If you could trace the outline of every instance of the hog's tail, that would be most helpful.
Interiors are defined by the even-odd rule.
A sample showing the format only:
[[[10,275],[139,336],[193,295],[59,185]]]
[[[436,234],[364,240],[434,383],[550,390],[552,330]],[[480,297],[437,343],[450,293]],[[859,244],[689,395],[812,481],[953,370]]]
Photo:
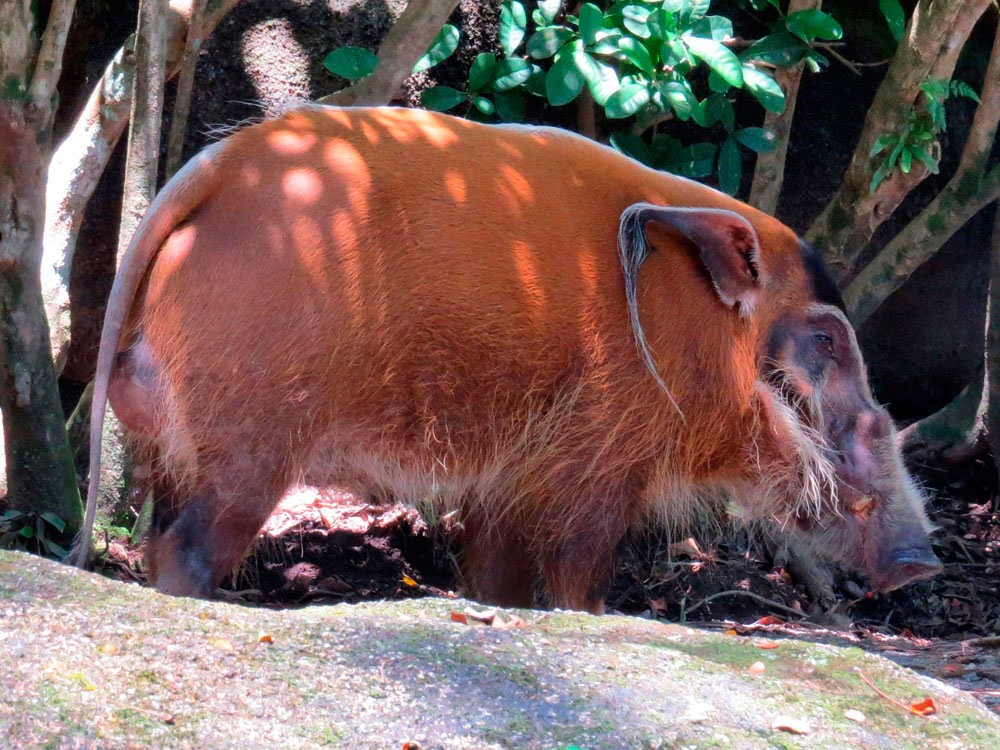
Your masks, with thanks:
[[[218,190],[222,180],[219,155],[226,142],[220,141],[204,150],[181,169],[158,194],[135,231],[117,271],[107,305],[101,336],[92,397],[90,425],[90,471],[83,527],[69,556],[77,567],[86,568],[89,557],[100,477],[101,445],[110,377],[123,324],[131,308],[138,289],[155,255],[174,229],[211,195]]]

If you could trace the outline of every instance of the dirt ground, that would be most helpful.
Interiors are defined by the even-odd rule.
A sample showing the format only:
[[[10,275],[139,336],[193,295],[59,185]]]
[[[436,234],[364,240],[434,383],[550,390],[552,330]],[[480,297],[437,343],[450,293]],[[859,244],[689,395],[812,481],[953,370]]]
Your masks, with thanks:
[[[609,610],[642,617],[681,622],[703,628],[794,637],[865,648],[974,694],[1000,714],[1000,602],[1000,514],[993,470],[987,459],[950,470],[925,469],[919,474],[931,497],[930,512],[939,529],[935,535],[936,550],[946,567],[942,575],[886,595],[869,594],[862,578],[838,573],[837,588],[842,602],[825,612],[783,568],[774,565],[763,545],[741,532],[715,543],[692,539],[670,543],[657,533],[636,534],[622,547],[619,571],[608,597]],[[304,489],[289,495],[268,522],[257,548],[243,570],[226,585],[227,599],[270,607],[299,607],[310,603],[396,599],[430,595],[453,596],[461,590],[453,526],[447,516],[431,525],[412,507],[369,504],[350,494],[333,490]],[[112,545],[110,560],[113,576],[141,581],[141,550],[120,542]]]

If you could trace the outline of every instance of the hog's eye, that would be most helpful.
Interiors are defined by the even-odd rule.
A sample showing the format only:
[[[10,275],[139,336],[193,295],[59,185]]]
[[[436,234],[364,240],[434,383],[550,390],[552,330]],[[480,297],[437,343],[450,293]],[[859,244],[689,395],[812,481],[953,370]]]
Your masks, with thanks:
[[[831,356],[833,356],[833,339],[829,334],[823,333],[813,333],[813,339],[816,345],[826,353]]]

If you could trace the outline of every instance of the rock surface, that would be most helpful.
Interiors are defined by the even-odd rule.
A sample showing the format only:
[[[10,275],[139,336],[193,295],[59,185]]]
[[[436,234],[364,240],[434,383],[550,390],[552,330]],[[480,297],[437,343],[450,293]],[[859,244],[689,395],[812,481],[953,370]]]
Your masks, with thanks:
[[[21,748],[405,748],[478,749],[765,748],[997,748],[1000,721],[969,696],[857,649],[717,634],[632,618],[550,612],[500,612],[509,628],[454,621],[452,615],[475,606],[461,600],[429,599],[276,611],[161,596],[151,590],[117,583],[23,554],[0,552],[0,695],[0,745]],[[933,699],[938,712],[928,718],[911,714],[905,707],[926,697]],[[898,706],[877,695],[862,676],[903,705]]]

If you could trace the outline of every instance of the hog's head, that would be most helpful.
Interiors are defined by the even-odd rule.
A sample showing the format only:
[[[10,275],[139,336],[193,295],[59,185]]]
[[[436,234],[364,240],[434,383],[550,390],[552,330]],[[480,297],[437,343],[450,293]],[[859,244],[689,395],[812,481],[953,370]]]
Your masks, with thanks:
[[[639,320],[636,287],[638,268],[652,249],[646,242],[644,224],[652,221],[686,238],[696,249],[721,303],[735,310],[755,333],[759,352],[754,395],[756,431],[746,447],[746,465],[751,465],[749,486],[734,489],[734,499],[750,517],[770,519],[804,537],[820,553],[868,574],[874,587],[884,592],[936,574],[943,568],[931,548],[923,496],[904,467],[890,416],[872,397],[855,333],[845,314],[843,301],[815,251],[782,225],[762,215],[752,225],[741,211],[635,204],[624,213],[619,236],[630,312],[637,344],[650,370],[657,372]]]
[[[788,511],[792,529],[806,537],[822,554],[868,573],[874,588],[884,592],[939,573],[942,566],[931,548],[928,536],[931,527],[924,510],[924,499],[902,462],[891,417],[872,398],[855,333],[839,305],[818,300],[780,316],[770,329],[758,395],[765,406],[766,420],[785,452],[798,458],[803,485],[799,489],[799,502]]]

